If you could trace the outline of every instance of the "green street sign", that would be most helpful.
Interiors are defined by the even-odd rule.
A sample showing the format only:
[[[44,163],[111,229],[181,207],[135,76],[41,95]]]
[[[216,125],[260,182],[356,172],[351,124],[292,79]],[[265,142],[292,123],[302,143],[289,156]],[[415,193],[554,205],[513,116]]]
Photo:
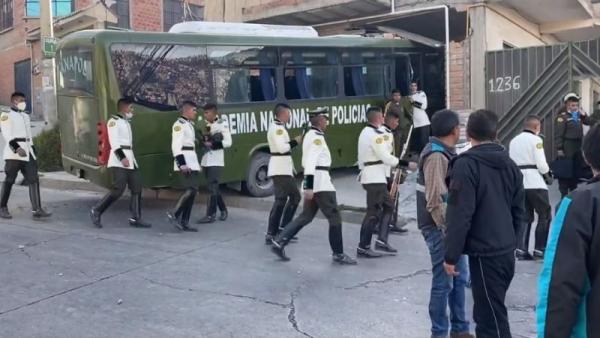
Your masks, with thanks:
[[[43,37],[42,40],[42,52],[45,58],[53,58],[56,52],[57,38]]]

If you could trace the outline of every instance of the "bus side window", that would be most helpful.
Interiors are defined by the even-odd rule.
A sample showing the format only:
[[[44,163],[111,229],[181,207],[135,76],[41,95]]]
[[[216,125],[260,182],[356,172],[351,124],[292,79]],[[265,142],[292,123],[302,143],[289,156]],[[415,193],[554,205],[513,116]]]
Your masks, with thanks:
[[[320,49],[309,49],[303,48],[286,50],[282,52],[282,61],[285,67],[284,72],[284,85],[285,95],[287,99],[308,99],[330,97],[336,97],[338,88],[337,77],[338,71],[337,67],[339,56],[334,50]]]
[[[276,77],[277,55],[274,48],[255,46],[210,46],[208,50],[210,63],[213,70],[213,79],[215,94],[218,103],[240,103],[249,102],[272,101],[276,99],[278,86]]]
[[[384,90],[389,74],[384,68],[384,61],[380,52],[368,50],[362,51],[347,51],[342,54],[342,61],[344,65],[344,90],[346,96],[357,96],[384,95]]]

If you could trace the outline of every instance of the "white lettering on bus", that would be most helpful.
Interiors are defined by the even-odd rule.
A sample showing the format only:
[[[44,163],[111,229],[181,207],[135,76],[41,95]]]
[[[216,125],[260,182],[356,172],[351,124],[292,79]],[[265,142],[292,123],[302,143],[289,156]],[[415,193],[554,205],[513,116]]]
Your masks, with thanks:
[[[232,135],[253,133],[260,132],[266,132],[269,126],[274,120],[273,111],[261,111],[259,112],[243,112],[228,114],[230,115],[223,114],[222,117],[228,124]],[[334,125],[357,124],[366,122],[366,110],[371,106],[368,104],[365,105],[335,106],[328,107],[330,112],[330,124]],[[290,129],[302,128],[308,121],[308,108],[303,107],[292,109],[290,120],[286,125]]]

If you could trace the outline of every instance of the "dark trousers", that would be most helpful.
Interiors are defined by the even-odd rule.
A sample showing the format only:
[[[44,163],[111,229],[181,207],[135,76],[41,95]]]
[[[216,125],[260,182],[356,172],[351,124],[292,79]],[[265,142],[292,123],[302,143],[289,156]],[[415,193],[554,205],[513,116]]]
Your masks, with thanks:
[[[292,219],[296,211],[301,198],[301,196],[295,180],[293,176],[276,175],[272,177],[274,185],[275,200],[269,215],[268,227],[267,234],[274,236],[278,233],[280,228],[284,228]]]
[[[220,187],[220,177],[223,167],[219,166],[212,166],[208,167],[203,167],[204,172],[207,184],[207,187],[210,194],[207,204],[207,208],[206,215],[210,216],[214,216],[216,213],[217,206],[221,212],[228,210],[227,209],[225,203],[221,195],[219,185]]]
[[[470,270],[472,291],[474,303],[473,312],[473,318],[476,324],[476,336],[479,338],[511,338],[507,309],[505,305],[506,294],[514,275],[515,269],[515,257],[513,251],[504,255],[488,257],[469,257],[469,266]]]
[[[185,189],[184,193],[180,196],[174,209],[174,214],[177,219],[179,219],[182,225],[188,225],[195,198],[198,190],[199,171],[193,171],[187,175],[181,174],[180,181],[181,184]]]
[[[29,161],[11,160],[5,160],[5,179],[2,188],[2,192],[0,198],[0,207],[6,208],[10,195],[11,190],[16,180],[18,173],[21,172],[24,177],[27,184],[39,184],[37,161],[31,157],[30,157]],[[31,195],[32,201],[32,205],[35,204]],[[30,196],[31,194],[31,188],[30,190]]]
[[[141,177],[138,169],[128,169],[117,167],[108,168],[112,175],[112,183],[111,190],[98,203],[94,208],[97,211],[101,214],[113,204],[117,200],[121,197],[127,187],[129,187],[131,194],[130,205],[130,209],[132,216],[132,218],[138,220],[141,216],[141,198],[142,186]]]
[[[429,142],[430,132],[430,125],[414,128],[411,135],[410,146],[410,151],[418,155],[419,155],[425,146]]]
[[[544,251],[546,246],[549,231],[549,227],[551,220],[551,208],[549,200],[548,190],[542,189],[525,189],[526,194],[525,203],[528,219],[528,224],[520,231],[519,238],[519,247],[521,250],[528,251],[531,227],[534,219],[534,213],[538,214],[538,220],[535,233],[535,240],[534,249]]]
[[[309,201],[305,200],[302,212],[297,218],[292,221],[281,231],[276,240],[284,245],[288,243],[290,239],[296,236],[299,231],[313,220],[319,210],[325,215],[329,223],[329,240],[332,251],[336,254],[343,253],[342,222],[340,213],[337,205],[336,192],[332,191],[314,193],[313,199]]]
[[[374,230],[381,222],[383,215],[393,213],[394,205],[389,197],[389,193],[387,189],[387,184],[383,183],[375,183],[373,184],[362,184],[367,193],[367,211],[362,223],[360,234],[360,238],[359,247],[363,249],[368,249],[370,246]]]

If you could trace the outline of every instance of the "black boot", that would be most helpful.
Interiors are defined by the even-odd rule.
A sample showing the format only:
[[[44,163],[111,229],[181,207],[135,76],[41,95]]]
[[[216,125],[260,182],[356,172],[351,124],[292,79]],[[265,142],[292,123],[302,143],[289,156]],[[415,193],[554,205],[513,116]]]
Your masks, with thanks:
[[[29,183],[29,189],[30,199],[32,206],[32,212],[35,219],[45,218],[50,217],[53,213],[48,212],[42,208],[41,203],[41,198],[40,194],[39,183]]]
[[[91,208],[89,213],[93,224],[98,228],[102,228],[101,220],[101,216],[104,211],[117,199],[113,195],[109,193],[102,198],[98,203],[98,204]]]
[[[219,194],[216,199],[218,208],[220,211],[220,215],[219,220],[224,221],[228,218],[228,211],[224,201],[221,194]]]
[[[285,206],[285,202],[276,199],[269,214],[267,232],[265,238],[265,244],[270,245],[272,240],[280,231],[279,225],[280,225]]]
[[[171,224],[178,230],[184,231],[187,224],[184,226],[182,220],[187,209],[188,203],[189,205],[190,198],[195,197],[196,192],[192,189],[188,189],[181,195],[176,204],[173,211],[167,212],[167,216]]]
[[[146,228],[150,228],[151,224],[147,223],[142,220],[141,205],[141,194],[132,194],[130,201],[130,211],[132,216],[129,220],[129,224],[133,227]]]
[[[280,240],[273,239],[271,242],[272,246],[271,247],[271,251],[278,256],[281,260],[285,261],[289,261],[290,259],[285,253],[285,242]]]
[[[283,231],[283,230],[287,224],[288,225],[292,220],[295,214],[299,204],[295,204],[287,203],[283,211],[283,216],[281,222],[280,229],[279,227],[279,232]],[[294,238],[289,239],[294,242],[298,240],[297,236],[292,237]]]
[[[13,217],[12,216],[9,212],[7,207],[8,199],[9,199],[13,184],[12,183],[4,182],[0,193],[0,218],[6,219],[10,219]]]
[[[206,216],[201,219],[197,221],[197,224],[206,224],[215,222],[216,218],[217,200],[217,196],[212,194],[209,198],[207,206],[207,211]]]

